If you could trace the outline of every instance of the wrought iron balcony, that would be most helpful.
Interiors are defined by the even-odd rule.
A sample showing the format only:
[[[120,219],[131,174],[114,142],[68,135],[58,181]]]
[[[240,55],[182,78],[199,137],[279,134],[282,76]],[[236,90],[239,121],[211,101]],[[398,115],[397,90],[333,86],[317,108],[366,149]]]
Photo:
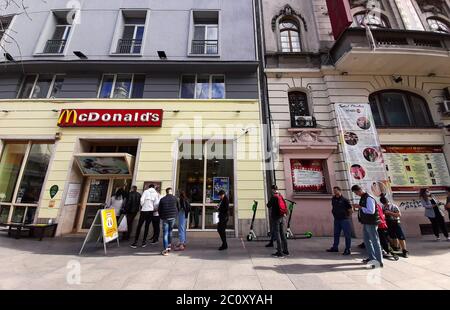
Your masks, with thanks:
[[[142,39],[120,39],[118,42],[116,53],[119,54],[138,54],[141,52],[142,44]]]
[[[191,53],[194,54],[198,54],[203,55],[201,54],[210,55],[217,55],[218,53],[218,40],[193,40],[192,43]]]
[[[45,54],[59,54],[63,53],[66,45],[67,40],[48,40],[45,46],[44,51]]]
[[[330,52],[332,63],[339,70],[347,72],[364,73],[395,74],[413,74],[448,73],[448,64],[450,60],[450,35],[436,32],[403,30],[395,29],[371,29],[372,38],[363,28],[348,28],[335,43]]]

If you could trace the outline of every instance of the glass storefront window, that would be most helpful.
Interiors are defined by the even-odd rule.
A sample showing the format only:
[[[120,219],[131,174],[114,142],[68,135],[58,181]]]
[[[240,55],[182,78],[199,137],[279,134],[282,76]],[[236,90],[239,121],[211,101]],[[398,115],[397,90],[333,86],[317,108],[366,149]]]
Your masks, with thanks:
[[[26,208],[27,207],[20,206],[16,206],[14,209],[12,217],[11,222],[16,223],[22,223],[24,219]]]
[[[189,216],[189,227],[199,229],[215,229],[217,224],[213,224],[213,213],[216,212],[215,206],[219,203],[220,199],[218,196],[219,191],[223,189],[228,195],[230,202],[230,207],[228,229],[234,229],[234,211],[233,207],[234,195],[234,162],[233,141],[182,141],[179,147],[178,176],[178,191],[185,191],[191,203],[191,212]]]
[[[53,144],[39,143],[13,143],[5,143],[0,162],[0,202],[6,203],[0,207],[0,222],[7,222],[10,218],[12,222],[31,224],[33,223],[40,196],[46,175],[53,148]]]
[[[291,173],[294,193],[298,194],[313,193],[326,193],[327,189],[325,179],[325,160],[295,159],[291,159]]]
[[[7,223],[8,221],[9,214],[11,206],[0,206],[0,223]]]
[[[20,171],[27,148],[28,144],[21,144],[11,143],[5,145],[1,159],[0,164],[0,202],[11,202],[12,200],[15,188]]]
[[[46,174],[50,159],[53,147],[53,144],[32,144],[30,152],[25,167],[23,176],[20,185],[18,194],[16,199],[16,203],[38,204],[40,195]]]

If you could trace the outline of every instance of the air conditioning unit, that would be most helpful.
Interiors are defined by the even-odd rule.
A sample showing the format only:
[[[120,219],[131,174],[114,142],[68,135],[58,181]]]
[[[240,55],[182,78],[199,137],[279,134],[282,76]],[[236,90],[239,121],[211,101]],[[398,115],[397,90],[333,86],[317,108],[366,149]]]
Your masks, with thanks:
[[[315,117],[311,116],[294,116],[295,122],[294,127],[297,128],[316,128],[316,124],[317,125]]]

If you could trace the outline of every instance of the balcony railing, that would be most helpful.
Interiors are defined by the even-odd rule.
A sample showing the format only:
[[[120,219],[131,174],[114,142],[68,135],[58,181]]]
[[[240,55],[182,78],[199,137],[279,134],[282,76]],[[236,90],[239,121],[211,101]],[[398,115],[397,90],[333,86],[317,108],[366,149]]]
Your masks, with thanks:
[[[416,49],[424,49],[436,51],[450,51],[450,35],[440,33],[424,31],[417,31],[394,29],[372,29],[373,37],[377,48],[393,48]],[[370,48],[370,43],[367,37],[365,28],[350,28],[346,30],[335,44],[331,50],[331,54],[334,60],[336,61],[351,49],[358,48]]]
[[[67,40],[48,40],[45,46],[44,51],[45,54],[59,54],[63,53],[66,45]]]
[[[120,39],[118,42],[116,53],[119,54],[138,54],[141,52],[142,44],[142,39]]]
[[[194,54],[199,54],[214,55],[218,54],[218,40],[193,40],[192,43],[191,53]]]

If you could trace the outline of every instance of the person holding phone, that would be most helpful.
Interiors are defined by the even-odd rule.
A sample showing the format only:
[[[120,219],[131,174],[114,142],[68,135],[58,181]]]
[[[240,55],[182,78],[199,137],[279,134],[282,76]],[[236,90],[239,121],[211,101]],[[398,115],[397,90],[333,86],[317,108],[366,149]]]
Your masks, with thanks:
[[[425,209],[425,215],[430,221],[432,226],[433,232],[436,238],[435,241],[440,241],[440,230],[449,242],[450,240],[449,236],[445,222],[443,211],[439,207],[439,202],[432,195],[427,188],[422,188],[420,191],[420,196],[422,205]]]

